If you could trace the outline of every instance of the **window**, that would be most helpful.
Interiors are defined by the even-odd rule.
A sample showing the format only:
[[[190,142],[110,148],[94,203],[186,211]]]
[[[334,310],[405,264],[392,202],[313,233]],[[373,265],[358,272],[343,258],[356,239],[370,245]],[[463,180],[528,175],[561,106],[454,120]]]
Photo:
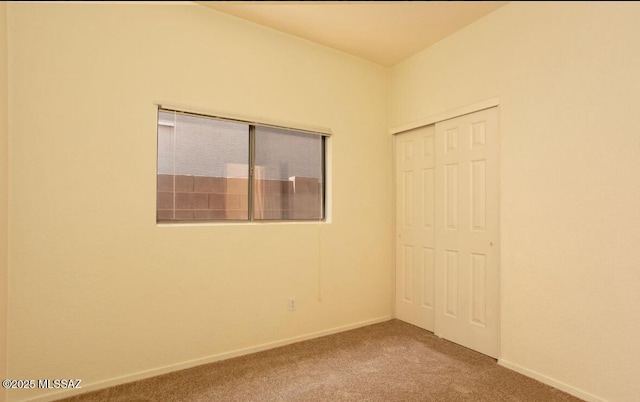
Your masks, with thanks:
[[[217,118],[159,108],[158,116],[157,203],[157,222],[301,220],[324,220],[325,158],[326,134]]]

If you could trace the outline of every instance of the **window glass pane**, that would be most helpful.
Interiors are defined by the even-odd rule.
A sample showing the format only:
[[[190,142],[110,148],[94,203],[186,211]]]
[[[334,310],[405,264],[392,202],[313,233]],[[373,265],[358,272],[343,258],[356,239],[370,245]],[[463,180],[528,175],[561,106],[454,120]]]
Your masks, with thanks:
[[[255,142],[254,197],[254,218],[258,220],[262,219],[287,220],[318,220],[323,219],[323,193],[323,141],[322,136],[293,131],[263,127],[256,127]]]
[[[249,125],[235,123],[160,110],[158,117],[158,158],[157,217],[158,221],[188,221],[211,220],[248,219],[248,187]]]

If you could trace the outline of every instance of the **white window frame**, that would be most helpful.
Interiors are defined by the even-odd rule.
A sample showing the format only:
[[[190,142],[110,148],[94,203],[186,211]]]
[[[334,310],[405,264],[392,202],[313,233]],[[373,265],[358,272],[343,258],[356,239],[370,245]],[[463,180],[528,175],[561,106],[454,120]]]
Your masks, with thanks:
[[[156,223],[160,225],[192,225],[211,224],[282,223],[330,222],[330,204],[329,200],[330,192],[330,176],[329,154],[331,146],[330,140],[331,132],[327,129],[310,129],[278,124],[260,122],[253,119],[246,119],[223,116],[217,114],[189,111],[182,108],[168,107],[157,104],[157,127],[167,124],[160,121],[159,116],[161,112],[174,113],[201,118],[247,125],[249,129],[248,188],[247,219],[187,219],[181,220],[157,219],[158,204],[156,201]],[[255,159],[256,127],[272,128],[300,133],[317,135],[321,137],[321,164],[320,168],[321,176],[320,214],[319,218],[311,219],[274,219],[256,218],[254,205],[255,199],[254,179],[255,171]],[[156,178],[158,175],[158,167],[156,163]],[[156,186],[156,195],[159,190]]]

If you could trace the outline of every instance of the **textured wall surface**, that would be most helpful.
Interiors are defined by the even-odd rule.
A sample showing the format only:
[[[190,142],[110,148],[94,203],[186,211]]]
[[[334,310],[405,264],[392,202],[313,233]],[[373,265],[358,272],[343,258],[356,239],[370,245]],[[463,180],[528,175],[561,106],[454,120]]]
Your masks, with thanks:
[[[637,3],[581,2],[576,3],[511,3],[398,65],[392,70],[390,126],[397,126],[499,96],[501,144],[501,360],[505,365],[573,390],[585,398],[618,401],[640,401],[640,268],[640,207],[640,147],[638,101],[640,90],[640,54],[638,50],[640,7]]]
[[[0,2],[0,9],[0,377],[7,378],[7,314],[8,286],[7,282],[8,262],[8,130],[8,81],[6,11],[6,2]],[[0,401],[5,401],[6,390],[0,389]]]
[[[640,145],[637,95],[640,91],[640,55],[637,51],[640,9],[636,3],[515,3],[504,7],[398,65],[390,72],[358,59],[191,4],[64,4],[1,3],[0,18],[6,7],[8,56],[0,73],[9,72],[8,165],[0,174],[8,177],[8,251],[9,257],[8,376],[12,378],[83,378],[86,390],[204,362],[245,350],[383,319],[392,314],[393,219],[392,140],[386,129],[499,96],[501,143],[501,363],[593,400],[630,401],[639,400],[640,324],[640,207]],[[317,126],[331,129],[329,175],[330,223],[156,226],[157,104],[169,103],[192,110],[281,122],[286,126]],[[9,400],[19,400],[49,391],[11,391]],[[288,312],[288,297],[297,297],[299,310]]]
[[[9,375],[13,378],[82,378],[86,390],[188,366],[267,345],[388,318],[392,315],[392,156],[386,121],[388,71],[359,59],[192,4],[10,3],[8,7],[11,116],[9,126],[11,181],[9,352]],[[288,127],[327,127],[332,133],[329,148],[331,223],[180,225],[156,225],[157,102],[217,115],[246,116],[255,121],[274,121]],[[51,391],[15,391],[9,393],[12,401]],[[297,311],[288,311],[289,297],[297,298]]]

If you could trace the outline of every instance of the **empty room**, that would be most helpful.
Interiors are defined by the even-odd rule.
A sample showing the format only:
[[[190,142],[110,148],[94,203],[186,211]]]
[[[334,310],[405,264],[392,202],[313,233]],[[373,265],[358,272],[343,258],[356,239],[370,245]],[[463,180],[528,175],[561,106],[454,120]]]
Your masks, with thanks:
[[[640,401],[640,8],[638,2],[25,2],[0,2],[0,369],[3,381],[1,401],[110,400],[395,401],[500,400],[509,401],[564,400],[627,402]]]

